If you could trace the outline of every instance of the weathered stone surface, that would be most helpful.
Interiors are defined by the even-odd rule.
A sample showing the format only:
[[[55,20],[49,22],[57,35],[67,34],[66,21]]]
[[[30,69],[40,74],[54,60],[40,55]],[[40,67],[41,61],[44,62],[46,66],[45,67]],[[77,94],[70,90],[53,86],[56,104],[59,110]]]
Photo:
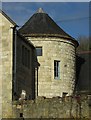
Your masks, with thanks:
[[[11,117],[12,115],[12,97],[13,99],[17,97],[18,100],[20,96],[22,90],[25,90],[27,94],[27,98],[29,98],[30,96],[31,99],[34,98],[35,94],[34,93],[34,83],[35,85],[34,68],[35,61],[34,54],[34,48],[29,42],[25,41],[25,40],[19,33],[18,35],[15,29],[16,26],[8,16],[0,11],[0,118],[4,118]],[[25,46],[30,52],[30,59],[29,63],[30,65],[30,69],[22,64],[22,46]],[[16,65],[16,69],[15,67]]]
[[[0,100],[0,104],[2,104],[2,114],[1,116],[6,118],[8,114],[8,116],[9,118],[12,114],[12,63],[13,65],[12,60],[12,55],[13,43],[12,45],[13,41],[13,31],[11,27],[14,27],[14,25],[1,14],[1,11],[0,13],[0,20],[2,20],[1,23],[3,24],[0,24],[0,29],[2,29],[2,36],[1,34],[2,38],[0,40],[0,46],[1,44],[0,49],[0,71],[1,69],[0,76],[0,90],[2,93],[1,92],[0,96],[2,100],[2,103]]]
[[[23,105],[23,117],[26,118],[74,118],[76,119],[81,118],[85,118],[85,119],[89,118],[89,106],[87,100],[88,102],[88,99],[84,99],[79,103],[78,103],[76,98],[75,97],[71,98],[72,97],[67,97],[65,101],[62,101],[62,98],[56,98],[58,97],[52,98],[46,98],[40,97],[39,99],[39,97],[35,100],[37,101],[26,101]],[[15,118],[19,116],[20,110],[15,107],[17,106],[13,105],[14,110],[13,108],[13,110],[14,116],[11,117],[15,117]]]
[[[54,96],[62,96],[63,92],[68,93],[67,95],[72,95],[74,89],[75,77],[75,45],[68,40],[66,40],[61,38],[53,37],[35,37],[28,37],[29,40],[32,41],[35,46],[35,47],[42,46],[43,50],[43,54],[42,56],[38,56],[38,61],[40,65],[38,71],[38,77],[37,75],[38,83],[38,96],[45,96],[50,98]],[[55,80],[54,77],[54,60],[56,60],[60,61],[60,78],[59,80]]]

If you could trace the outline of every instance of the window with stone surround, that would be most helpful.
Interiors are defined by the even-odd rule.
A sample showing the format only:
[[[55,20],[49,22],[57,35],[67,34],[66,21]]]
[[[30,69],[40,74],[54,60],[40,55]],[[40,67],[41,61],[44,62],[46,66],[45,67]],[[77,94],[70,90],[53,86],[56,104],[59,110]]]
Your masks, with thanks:
[[[54,60],[54,79],[58,79],[56,80],[60,79],[60,61],[56,60]]]
[[[37,56],[42,56],[42,47],[36,47],[36,52]]]
[[[30,50],[28,50],[28,48],[23,45],[22,48],[22,63],[25,67],[30,68]]]

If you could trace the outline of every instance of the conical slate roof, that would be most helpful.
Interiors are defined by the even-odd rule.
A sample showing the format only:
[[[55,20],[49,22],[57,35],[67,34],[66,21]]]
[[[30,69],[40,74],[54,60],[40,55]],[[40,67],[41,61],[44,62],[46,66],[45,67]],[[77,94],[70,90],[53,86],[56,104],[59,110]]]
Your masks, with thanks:
[[[60,37],[58,36],[65,38],[67,38],[73,40],[73,38],[61,29],[53,20],[49,15],[44,12],[42,8],[39,8],[37,12],[34,14],[33,15],[19,30],[19,32],[25,36],[56,36]]]

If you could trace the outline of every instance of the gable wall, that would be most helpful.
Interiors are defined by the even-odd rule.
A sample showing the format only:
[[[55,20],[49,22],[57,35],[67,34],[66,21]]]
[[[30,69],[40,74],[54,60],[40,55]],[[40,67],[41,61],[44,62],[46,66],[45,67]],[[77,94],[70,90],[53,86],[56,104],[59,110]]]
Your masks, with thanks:
[[[13,50],[12,52],[13,45],[12,47],[13,43],[12,45],[13,40],[12,42],[13,38],[13,31],[11,27],[15,27],[0,13],[0,17],[1,21],[0,26],[2,37],[0,41],[0,46],[1,44],[0,49],[0,70],[2,70],[0,76],[1,80],[0,78],[0,83],[2,87],[2,112],[3,110],[2,116],[6,117],[8,112],[11,111],[11,106],[12,96],[12,54]],[[10,109],[6,109],[6,108],[10,108]]]

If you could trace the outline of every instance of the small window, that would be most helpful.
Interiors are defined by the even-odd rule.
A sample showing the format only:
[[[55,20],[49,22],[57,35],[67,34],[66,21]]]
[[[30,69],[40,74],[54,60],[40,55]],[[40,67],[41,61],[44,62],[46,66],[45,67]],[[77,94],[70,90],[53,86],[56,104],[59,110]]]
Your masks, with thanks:
[[[54,79],[60,79],[60,61],[54,60]]]
[[[36,47],[36,50],[37,56],[42,56],[42,47]]]
[[[24,46],[22,46],[22,64],[28,68],[30,68],[30,51]]]

